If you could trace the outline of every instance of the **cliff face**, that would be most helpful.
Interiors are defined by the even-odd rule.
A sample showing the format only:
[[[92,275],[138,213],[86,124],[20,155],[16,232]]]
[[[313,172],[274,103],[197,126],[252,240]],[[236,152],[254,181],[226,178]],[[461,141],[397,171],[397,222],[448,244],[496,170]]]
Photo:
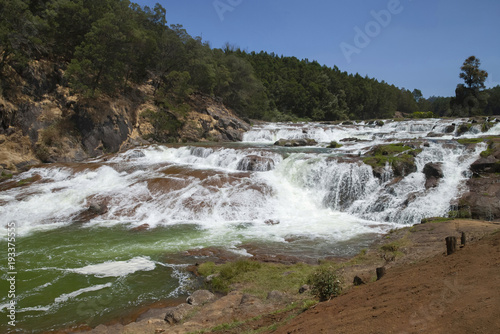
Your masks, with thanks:
[[[249,124],[240,119],[220,102],[208,96],[194,94],[181,104],[163,104],[155,103],[154,88],[148,84],[128,89],[126,93],[113,97],[86,98],[76,95],[72,95],[65,82],[62,71],[54,64],[47,62],[32,62],[22,75],[13,76],[11,89],[0,97],[0,167],[5,174],[19,171],[31,165],[43,162],[59,162],[80,161],[84,159],[129,148],[138,145],[157,142],[222,141],[234,141],[241,140],[242,134],[249,129]]]

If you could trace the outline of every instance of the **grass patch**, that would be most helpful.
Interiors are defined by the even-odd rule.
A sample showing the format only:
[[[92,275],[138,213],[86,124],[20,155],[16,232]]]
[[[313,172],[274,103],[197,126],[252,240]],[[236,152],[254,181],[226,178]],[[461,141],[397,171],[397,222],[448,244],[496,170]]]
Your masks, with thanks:
[[[14,175],[10,173],[6,173],[2,171],[1,176],[0,174],[0,179],[1,181],[11,179],[13,176]]]
[[[390,242],[381,246],[380,247],[380,251],[383,253],[382,256],[386,261],[393,261],[397,258],[403,256],[404,254],[401,250],[410,243],[405,234],[403,238]],[[408,233],[410,233],[409,230]]]
[[[445,222],[453,220],[453,218],[439,217],[434,217],[430,218],[425,218],[421,220],[421,224],[432,223],[436,223]]]
[[[457,140],[458,143],[463,145],[476,144],[483,142],[485,140],[482,138],[462,138]]]
[[[29,178],[23,179],[17,182],[17,186],[23,186],[31,183],[35,181],[35,179],[31,177]]]
[[[287,265],[271,263],[263,263],[247,260],[240,260],[219,265],[209,262],[199,265],[198,272],[203,276],[216,275],[209,284],[209,288],[215,291],[224,292],[228,292],[231,285],[238,283],[244,284],[243,292],[248,293],[261,298],[265,298],[268,292],[274,290],[289,292],[296,292],[300,286],[306,282],[307,278],[317,267],[301,263],[291,265]]]

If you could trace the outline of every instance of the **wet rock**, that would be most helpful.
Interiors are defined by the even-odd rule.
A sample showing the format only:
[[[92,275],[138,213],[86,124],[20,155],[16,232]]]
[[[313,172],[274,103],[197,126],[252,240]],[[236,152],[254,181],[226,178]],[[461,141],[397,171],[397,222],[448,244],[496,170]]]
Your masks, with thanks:
[[[425,188],[428,189],[432,188],[437,187],[438,184],[440,179],[444,177],[444,175],[442,169],[442,163],[428,163],[424,166],[423,173],[425,174],[426,178]]]
[[[214,300],[215,299],[215,295],[209,291],[207,290],[197,290],[187,298],[186,302],[191,305],[196,306],[205,304]]]
[[[431,138],[436,138],[443,137],[444,135],[443,133],[429,132],[426,137]]]
[[[107,212],[108,210],[108,206],[103,203],[95,202],[91,202],[89,206],[87,211],[90,213],[97,215],[101,215]]]
[[[275,219],[268,219],[263,222],[267,225],[276,225],[280,224],[280,221]]]
[[[274,169],[275,164],[273,159],[266,157],[259,156],[255,155],[250,155],[243,158],[239,161],[237,166],[237,170],[244,171],[268,171]]]
[[[183,320],[189,313],[193,308],[193,306],[185,303],[184,303],[175,307],[171,307],[166,309],[166,313],[164,319],[167,322],[172,325],[177,323]]]
[[[442,169],[442,163],[434,163],[430,162],[432,163],[427,163],[424,167],[423,172],[427,178],[435,177],[436,178],[442,178],[444,175]]]
[[[490,155],[486,157],[482,157],[474,162],[470,167],[471,171],[475,173],[496,173],[500,172],[500,165],[499,160],[492,155]]]
[[[468,132],[471,126],[470,124],[462,124],[460,125],[459,125],[456,132],[457,136],[460,136],[465,133]]]
[[[455,130],[455,125],[453,124],[454,125],[450,125],[445,128],[444,132],[450,134],[448,133],[453,133]]]
[[[305,138],[301,138],[303,139],[280,139],[273,144],[277,146],[288,147],[312,146],[317,145],[317,142],[313,139]]]
[[[148,224],[143,224],[141,225],[131,229],[131,231],[136,232],[145,230],[149,229],[150,225]]]

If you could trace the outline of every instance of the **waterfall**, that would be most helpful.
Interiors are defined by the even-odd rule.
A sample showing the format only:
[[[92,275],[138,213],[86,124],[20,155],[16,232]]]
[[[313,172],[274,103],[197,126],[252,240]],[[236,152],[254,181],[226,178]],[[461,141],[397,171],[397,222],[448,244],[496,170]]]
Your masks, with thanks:
[[[247,250],[256,247],[273,254],[283,254],[318,259],[330,256],[346,256],[355,254],[371,243],[375,236],[394,228],[419,223],[422,218],[447,215],[451,204],[466,191],[466,181],[470,176],[469,167],[486,148],[486,144],[462,145],[457,139],[500,134],[500,122],[483,134],[481,126],[464,119],[447,120],[427,119],[409,121],[355,122],[344,125],[312,123],[288,124],[261,124],[246,133],[242,143],[208,143],[190,146],[154,145],[134,148],[128,151],[79,163],[49,164],[35,167],[0,184],[1,244],[6,247],[7,226],[14,224],[26,278],[19,276],[18,313],[22,323],[37,328],[41,322],[47,331],[95,319],[96,324],[107,322],[125,305],[135,307],[156,302],[159,296],[176,297],[184,291],[189,278],[181,269],[200,260],[187,254],[194,249],[220,247],[247,256]],[[415,152],[415,171],[403,177],[396,176],[389,161],[375,171],[363,160],[377,145],[399,143],[418,148]],[[312,138],[320,144],[313,147],[279,147],[273,142],[282,139]],[[427,187],[424,167],[429,163],[439,164],[443,175],[433,187]],[[4,312],[8,302],[4,297],[0,302],[0,312]],[[327,147],[333,140],[343,145],[333,149]],[[464,123],[469,131],[457,133]],[[99,310],[92,309],[91,305],[100,305]],[[74,316],[68,324],[68,313]],[[4,252],[2,263],[7,263]]]

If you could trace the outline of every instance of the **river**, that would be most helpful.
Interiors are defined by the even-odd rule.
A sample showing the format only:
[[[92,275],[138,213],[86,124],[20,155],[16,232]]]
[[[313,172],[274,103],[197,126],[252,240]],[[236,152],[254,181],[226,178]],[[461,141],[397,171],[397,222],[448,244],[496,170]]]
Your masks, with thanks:
[[[34,333],[84,324],[94,326],[120,317],[156,302],[182,297],[191,278],[185,269],[188,265],[205,260],[185,251],[212,247],[224,249],[248,257],[248,244],[266,253],[296,256],[307,260],[354,255],[390,229],[417,223],[424,217],[446,216],[454,199],[464,192],[470,164],[477,159],[485,144],[469,147],[458,143],[456,130],[466,119],[447,120],[428,119],[399,122],[386,121],[383,126],[365,122],[342,125],[312,123],[304,124],[258,124],[246,133],[242,143],[216,143],[173,145],[152,145],[79,163],[49,164],[35,167],[3,183],[0,193],[1,241],[0,265],[2,269],[0,315],[5,319],[9,313],[8,283],[7,226],[15,226],[16,328],[8,327],[3,320],[0,331],[15,330],[24,333]],[[425,142],[416,158],[417,170],[401,179],[395,177],[388,165],[382,178],[374,177],[371,167],[361,162],[360,158],[376,145],[396,142]],[[428,162],[441,162],[444,176],[435,188],[426,189],[423,168]],[[313,138],[320,144],[306,147],[279,147],[272,144],[280,138],[292,139]],[[500,134],[499,123],[485,134],[479,125],[474,125],[461,138]],[[326,148],[332,140],[344,145],[336,149]]]

